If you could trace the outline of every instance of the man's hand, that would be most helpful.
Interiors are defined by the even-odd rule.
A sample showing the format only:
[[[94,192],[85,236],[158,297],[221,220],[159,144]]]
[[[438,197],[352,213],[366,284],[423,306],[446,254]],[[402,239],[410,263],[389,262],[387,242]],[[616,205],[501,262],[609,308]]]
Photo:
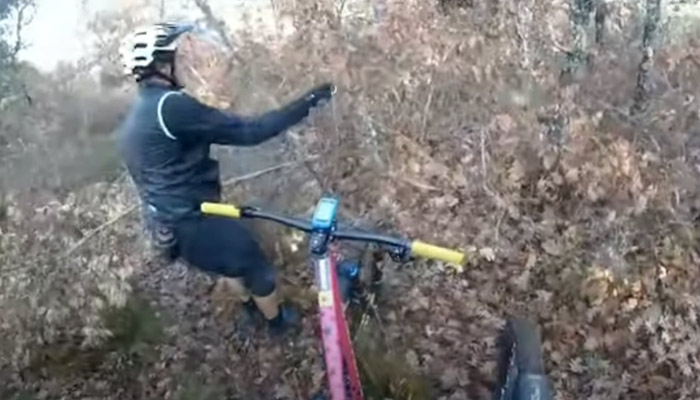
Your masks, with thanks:
[[[335,92],[336,88],[333,84],[328,83],[321,85],[307,93],[304,97],[311,104],[312,108],[319,104],[320,102],[330,100]]]

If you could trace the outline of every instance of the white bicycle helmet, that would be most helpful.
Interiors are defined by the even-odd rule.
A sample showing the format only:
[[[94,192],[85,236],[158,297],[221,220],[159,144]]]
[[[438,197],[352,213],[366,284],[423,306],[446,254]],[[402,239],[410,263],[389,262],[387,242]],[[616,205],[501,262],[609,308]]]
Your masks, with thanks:
[[[139,77],[150,71],[154,61],[159,61],[170,62],[174,60],[174,55],[177,48],[177,40],[179,36],[193,29],[193,25],[183,24],[160,23],[152,26],[140,28],[136,30],[122,41],[120,52],[125,73]]]

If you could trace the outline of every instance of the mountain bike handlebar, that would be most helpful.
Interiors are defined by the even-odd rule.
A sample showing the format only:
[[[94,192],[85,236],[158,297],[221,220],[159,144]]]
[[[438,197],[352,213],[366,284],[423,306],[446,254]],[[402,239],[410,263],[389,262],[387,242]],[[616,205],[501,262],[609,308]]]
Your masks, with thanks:
[[[350,229],[340,229],[331,231],[331,238],[338,240],[348,240],[370,242],[390,246],[410,255],[439,260],[458,265],[462,265],[466,257],[464,253],[422,242],[417,240],[413,241],[406,239]],[[309,233],[315,232],[311,221],[279,215],[250,207],[239,208],[233,205],[207,202],[201,204],[201,212],[205,214],[222,216],[239,219],[244,218],[261,219],[271,221]]]

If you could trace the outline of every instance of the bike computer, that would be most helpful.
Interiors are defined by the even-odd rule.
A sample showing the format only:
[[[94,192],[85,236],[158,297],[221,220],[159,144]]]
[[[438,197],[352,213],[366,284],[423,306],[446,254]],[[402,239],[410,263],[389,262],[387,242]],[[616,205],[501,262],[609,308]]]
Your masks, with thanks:
[[[316,207],[312,220],[312,227],[315,229],[319,229],[324,230],[332,228],[335,222],[338,205],[338,200],[331,197],[325,197],[320,199]]]

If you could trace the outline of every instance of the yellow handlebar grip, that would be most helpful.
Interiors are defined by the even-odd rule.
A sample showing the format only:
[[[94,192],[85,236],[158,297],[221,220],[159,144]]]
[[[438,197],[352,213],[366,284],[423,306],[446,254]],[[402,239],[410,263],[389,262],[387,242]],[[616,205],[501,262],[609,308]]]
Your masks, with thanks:
[[[241,210],[238,208],[232,205],[216,203],[201,203],[201,209],[202,213],[206,214],[224,216],[234,218],[241,218]]]
[[[412,255],[439,260],[459,265],[463,263],[465,259],[465,254],[457,251],[432,245],[419,241],[414,241],[411,246],[411,251]]]

